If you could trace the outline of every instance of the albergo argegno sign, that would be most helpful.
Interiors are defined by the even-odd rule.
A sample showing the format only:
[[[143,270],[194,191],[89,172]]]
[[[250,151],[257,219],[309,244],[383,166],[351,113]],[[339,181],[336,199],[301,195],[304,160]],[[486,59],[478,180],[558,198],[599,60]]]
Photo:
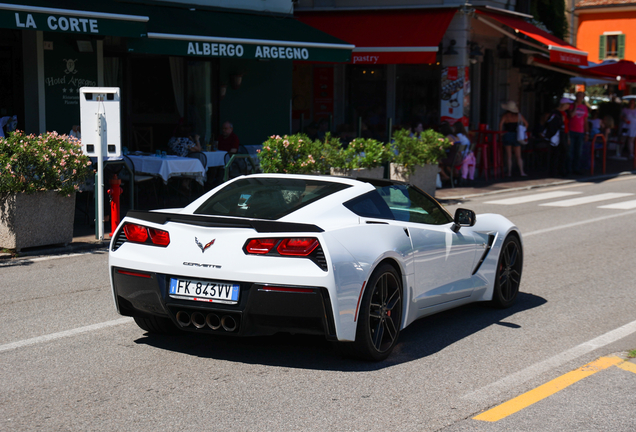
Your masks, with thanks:
[[[311,61],[347,61],[350,56],[350,50],[330,48],[316,48],[309,46],[286,46],[282,43],[280,46],[272,45],[244,43],[232,43],[191,41],[167,39],[156,39],[150,38],[131,39],[127,41],[127,48],[129,52],[183,56],[258,59],[298,60]]]

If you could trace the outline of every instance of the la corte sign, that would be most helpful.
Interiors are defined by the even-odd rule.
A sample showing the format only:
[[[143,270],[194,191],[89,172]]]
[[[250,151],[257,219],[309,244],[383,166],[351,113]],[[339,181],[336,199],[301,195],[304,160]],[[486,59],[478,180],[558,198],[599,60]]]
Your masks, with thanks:
[[[45,17],[45,26],[41,21],[39,27],[33,14],[29,13],[23,14],[15,12],[15,22],[16,28],[50,31],[75,32],[78,33],[99,33],[98,23],[98,19],[83,18],[49,15]]]
[[[246,49],[240,44],[211,43],[203,42],[188,42],[187,55],[214,56],[243,57]],[[274,59],[307,60],[309,57],[309,50],[306,48],[277,46],[266,46],[256,45],[253,58]],[[253,49],[253,46],[249,46]]]

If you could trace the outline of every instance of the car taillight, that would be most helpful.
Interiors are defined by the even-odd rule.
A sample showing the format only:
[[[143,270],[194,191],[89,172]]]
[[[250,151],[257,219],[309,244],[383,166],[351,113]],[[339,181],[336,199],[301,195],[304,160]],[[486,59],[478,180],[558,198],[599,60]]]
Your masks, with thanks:
[[[168,246],[170,242],[170,237],[167,231],[160,230],[152,228],[148,228],[150,238],[153,244],[161,246]]]
[[[146,227],[140,225],[132,224],[126,224],[124,227],[124,231],[127,239],[132,242],[143,243],[147,242],[148,236],[148,232]]]
[[[278,240],[276,239],[251,239],[245,247],[246,252],[252,254],[267,254],[273,249],[276,244]]]
[[[315,238],[284,238],[280,243],[277,248],[278,253],[282,255],[301,256],[307,256],[313,252],[319,244],[318,240]]]
[[[137,243],[147,243],[148,239],[150,239],[151,243],[155,245],[165,247],[169,245],[170,241],[170,237],[167,231],[151,228],[136,224],[129,224],[131,223],[125,225],[123,229],[127,239],[132,242]]]

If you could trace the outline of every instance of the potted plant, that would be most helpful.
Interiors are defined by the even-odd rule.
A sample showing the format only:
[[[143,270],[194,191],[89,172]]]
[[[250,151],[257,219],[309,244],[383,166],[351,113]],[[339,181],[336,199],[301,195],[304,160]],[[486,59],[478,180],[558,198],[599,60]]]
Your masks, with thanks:
[[[353,177],[384,178],[384,164],[392,159],[393,154],[389,146],[385,146],[382,142],[372,139],[356,138],[349,143],[346,149],[342,150],[342,155],[331,170],[331,175],[341,175]]]
[[[90,159],[82,153],[80,141],[75,138],[51,132],[40,135],[28,135],[20,131],[15,131],[4,138],[0,138],[0,247],[18,251],[22,248],[72,242],[75,204],[75,192],[92,171]]]
[[[408,182],[419,187],[430,195],[434,197],[436,180],[439,169],[438,165],[440,160],[446,157],[446,149],[453,145],[441,134],[429,129],[422,132],[419,137],[411,135],[408,130],[397,130],[393,136],[393,150],[395,155],[390,166],[390,179]]]
[[[340,141],[329,134],[326,135],[324,142],[318,140],[313,141],[304,134],[282,135],[273,135],[264,142],[258,153],[261,169],[265,173],[309,174],[313,173],[322,174],[328,172],[330,168],[341,156],[340,152],[341,148]]]

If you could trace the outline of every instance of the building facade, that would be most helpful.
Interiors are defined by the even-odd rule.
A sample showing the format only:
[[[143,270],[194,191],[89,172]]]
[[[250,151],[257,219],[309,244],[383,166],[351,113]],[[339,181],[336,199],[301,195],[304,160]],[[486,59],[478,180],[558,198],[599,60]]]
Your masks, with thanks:
[[[467,2],[455,0],[406,0],[394,1],[372,0],[298,0],[294,13],[301,21],[355,45],[351,59],[348,63],[331,65],[319,64],[298,66],[294,71],[305,78],[304,88],[294,85],[294,105],[295,127],[300,117],[319,121],[327,116],[333,119],[335,130],[342,129],[349,132],[361,124],[379,138],[385,136],[388,125],[408,126],[421,122],[426,127],[436,127],[440,121],[461,121],[471,130],[483,125],[497,130],[502,103],[512,99],[519,104],[523,113],[531,119],[547,108],[551,101],[542,101],[538,82],[542,79],[539,70],[548,69],[565,72],[557,66],[564,64],[587,65],[585,53],[531,24],[530,1],[485,1]],[[319,81],[326,82],[333,91],[319,101]],[[313,79],[306,78],[313,71]]]
[[[240,0],[231,3],[215,0],[162,1],[116,1],[86,2],[78,0],[24,0],[20,5],[0,3],[0,55],[2,59],[1,78],[5,84],[0,95],[0,112],[4,115],[18,115],[18,128],[34,134],[53,130],[67,134],[79,121],[79,88],[84,87],[120,87],[122,100],[122,143],[132,149],[153,150],[164,149],[176,126],[184,121],[208,144],[220,133],[220,124],[226,119],[232,121],[244,144],[260,144],[269,134],[290,132],[293,64],[295,60],[340,62],[349,60],[352,46],[293,19],[290,1],[280,0]]]
[[[636,61],[636,2],[613,0],[582,0],[575,3],[575,9],[577,18],[575,30],[576,29],[577,44],[580,48],[589,52],[589,60],[595,62],[602,62],[606,60],[623,60]]]

